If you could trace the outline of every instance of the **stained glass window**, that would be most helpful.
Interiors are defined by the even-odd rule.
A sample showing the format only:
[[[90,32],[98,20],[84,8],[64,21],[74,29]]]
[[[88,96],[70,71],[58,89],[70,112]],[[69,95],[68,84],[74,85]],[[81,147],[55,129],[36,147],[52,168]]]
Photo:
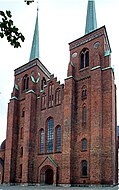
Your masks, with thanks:
[[[44,129],[41,129],[40,132],[40,153],[44,153]]]
[[[48,121],[47,132],[47,151],[48,153],[53,152],[53,148],[54,136],[54,121],[51,117]]]

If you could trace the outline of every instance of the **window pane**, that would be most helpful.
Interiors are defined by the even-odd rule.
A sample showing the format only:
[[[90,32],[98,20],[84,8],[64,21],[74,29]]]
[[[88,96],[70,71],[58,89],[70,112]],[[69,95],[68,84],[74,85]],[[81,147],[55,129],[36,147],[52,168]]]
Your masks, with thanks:
[[[87,51],[85,55],[85,67],[89,66],[89,52]]]
[[[53,152],[53,148],[54,134],[54,123],[53,119],[50,119],[48,122],[47,135],[47,152]]]
[[[87,162],[88,161],[84,160],[82,162],[82,176],[87,176]]]
[[[43,153],[44,151],[44,132],[43,128],[40,132],[40,153]]]
[[[82,52],[81,57],[81,62],[80,69],[84,68],[84,54]]]
[[[86,123],[86,107],[84,107],[83,110],[83,122]]]
[[[29,78],[27,74],[23,77],[23,90],[27,90],[29,86]]]
[[[88,140],[84,139],[82,141],[82,150],[87,150],[87,141]]]
[[[56,151],[60,151],[61,149],[61,127],[57,127],[56,132]]]

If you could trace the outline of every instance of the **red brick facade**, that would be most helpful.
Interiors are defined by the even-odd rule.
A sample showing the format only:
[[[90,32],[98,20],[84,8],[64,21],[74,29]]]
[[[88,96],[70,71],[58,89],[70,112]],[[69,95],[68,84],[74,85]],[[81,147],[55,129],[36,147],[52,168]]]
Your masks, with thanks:
[[[42,184],[46,183],[51,184],[65,184],[69,185],[80,184],[117,184],[117,147],[116,124],[116,88],[114,82],[114,73],[110,61],[110,51],[111,51],[105,27],[102,27],[74,41],[69,44],[70,50],[70,62],[68,66],[67,78],[65,80],[65,84],[61,85],[54,76],[50,74],[43,64],[37,59],[34,60],[26,64],[15,70],[15,84],[8,107],[8,119],[5,154],[4,161],[4,183],[37,183]],[[58,126],[61,132],[57,131]]]

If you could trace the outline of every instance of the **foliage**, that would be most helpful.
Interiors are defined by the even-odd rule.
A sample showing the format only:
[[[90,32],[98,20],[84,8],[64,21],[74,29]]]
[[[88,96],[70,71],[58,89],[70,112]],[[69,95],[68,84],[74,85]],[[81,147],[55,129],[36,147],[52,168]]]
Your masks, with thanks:
[[[19,41],[19,40],[23,42],[24,42],[25,38],[22,34],[23,33],[20,33],[18,28],[15,26],[14,25],[13,21],[11,19],[12,16],[10,11],[6,10],[6,12],[2,11],[0,11],[0,16],[2,16],[2,20],[0,22],[0,37],[2,38],[6,36],[8,41],[15,48],[21,47],[21,45]]]
[[[35,1],[33,0],[25,0],[26,4],[28,5],[33,2]]]

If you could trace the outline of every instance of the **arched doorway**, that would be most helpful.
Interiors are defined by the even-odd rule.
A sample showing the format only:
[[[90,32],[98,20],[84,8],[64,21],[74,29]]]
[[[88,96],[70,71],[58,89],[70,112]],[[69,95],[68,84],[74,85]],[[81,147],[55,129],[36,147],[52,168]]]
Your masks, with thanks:
[[[53,180],[54,174],[52,169],[47,169],[45,172],[45,184],[52,185],[53,184]]]

